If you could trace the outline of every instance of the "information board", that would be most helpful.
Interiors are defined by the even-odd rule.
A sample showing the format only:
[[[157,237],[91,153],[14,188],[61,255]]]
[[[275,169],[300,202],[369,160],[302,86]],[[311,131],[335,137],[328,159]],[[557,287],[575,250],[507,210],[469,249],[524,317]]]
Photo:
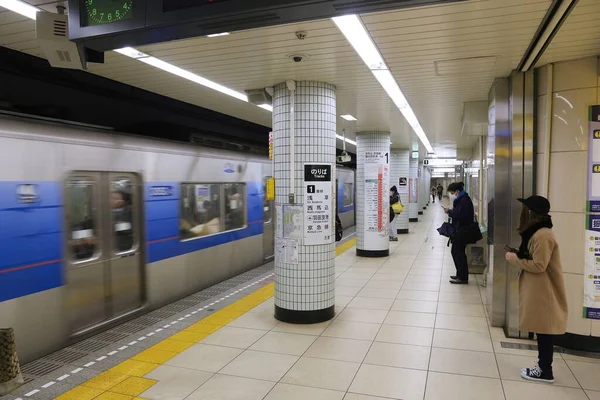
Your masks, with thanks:
[[[335,225],[333,221],[334,198],[332,173],[333,175],[333,166],[330,164],[304,164],[304,171],[304,245],[321,245],[333,243],[334,238],[333,231]]]
[[[589,135],[588,144],[587,189],[587,203],[586,208],[589,213],[586,218],[586,229],[584,287],[584,318],[593,319],[600,319],[600,215],[593,213],[600,213],[600,106],[596,105],[590,107]]]
[[[365,191],[365,211],[364,216],[365,234],[364,238],[365,244],[365,248],[377,248],[380,238],[388,237],[389,201],[385,201],[389,198],[389,153],[381,151],[369,151],[365,153],[365,179],[364,183]]]

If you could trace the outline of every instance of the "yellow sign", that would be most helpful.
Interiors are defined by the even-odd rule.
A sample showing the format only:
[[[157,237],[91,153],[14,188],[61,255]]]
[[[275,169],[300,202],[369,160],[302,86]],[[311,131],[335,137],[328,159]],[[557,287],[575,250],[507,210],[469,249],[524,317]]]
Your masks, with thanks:
[[[598,164],[594,164],[593,167],[593,172],[596,173],[600,173],[600,165]]]
[[[266,200],[270,201],[274,201],[275,199],[275,179],[273,178],[269,178],[266,183]]]

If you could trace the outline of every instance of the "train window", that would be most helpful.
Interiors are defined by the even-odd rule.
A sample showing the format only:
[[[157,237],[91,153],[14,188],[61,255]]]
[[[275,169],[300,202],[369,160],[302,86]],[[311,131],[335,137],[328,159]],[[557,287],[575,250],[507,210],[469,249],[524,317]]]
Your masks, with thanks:
[[[116,253],[121,253],[133,250],[135,243],[134,211],[133,202],[134,184],[130,179],[124,178],[118,178],[111,181],[111,195],[110,199],[111,203],[113,232],[114,238],[114,246]]]
[[[246,226],[245,215],[246,217],[245,208],[245,184],[236,183],[238,184],[224,184],[225,208],[225,231],[240,229]]]
[[[344,188],[343,186],[344,192],[343,196],[344,204],[343,202],[344,207],[352,206],[353,205],[354,195],[354,184],[352,183],[344,183]]]
[[[181,198],[180,235],[182,240],[191,239],[215,234],[223,231],[221,219],[221,185],[217,184],[205,184],[187,183],[181,185]]]
[[[97,256],[98,242],[97,210],[94,201],[94,195],[96,183],[92,180],[88,178],[74,178],[68,181],[66,188],[68,204],[67,215],[69,223],[70,235],[68,242],[74,258],[77,262],[89,260]]]

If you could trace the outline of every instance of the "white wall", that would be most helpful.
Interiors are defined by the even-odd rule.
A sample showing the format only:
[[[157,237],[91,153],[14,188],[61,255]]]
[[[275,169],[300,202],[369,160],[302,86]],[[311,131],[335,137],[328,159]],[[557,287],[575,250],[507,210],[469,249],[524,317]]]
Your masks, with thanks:
[[[551,203],[554,228],[561,250],[562,264],[568,295],[569,309],[568,332],[583,335],[600,336],[600,321],[582,318],[583,303],[586,199],[588,142],[588,106],[600,104],[599,89],[598,57],[592,57],[583,59],[557,63],[552,66],[552,107],[550,159],[549,166],[545,165],[546,130],[547,126],[546,118],[548,112],[546,103],[548,94],[547,79],[549,70],[547,66],[538,69],[537,128],[537,156],[536,193],[544,195],[545,191],[545,177],[550,173],[549,188],[549,199]]]

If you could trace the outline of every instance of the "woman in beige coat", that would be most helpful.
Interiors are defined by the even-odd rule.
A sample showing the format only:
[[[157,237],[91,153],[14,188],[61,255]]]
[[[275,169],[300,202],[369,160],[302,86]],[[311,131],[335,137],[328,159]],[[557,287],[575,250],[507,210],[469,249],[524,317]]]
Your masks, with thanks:
[[[551,218],[548,214],[550,210],[550,203],[546,198],[539,196],[532,196],[526,199],[518,199],[523,205],[520,221],[518,228],[522,240],[519,250],[511,251],[506,254],[506,260],[511,264],[520,268],[519,287],[519,322],[521,331],[536,333],[538,342],[539,361],[537,365],[531,368],[525,368],[521,370],[521,375],[524,379],[549,383],[554,383],[554,378],[552,369],[554,336],[564,334],[566,329],[568,311],[565,288],[560,257],[559,247],[553,232]]]

